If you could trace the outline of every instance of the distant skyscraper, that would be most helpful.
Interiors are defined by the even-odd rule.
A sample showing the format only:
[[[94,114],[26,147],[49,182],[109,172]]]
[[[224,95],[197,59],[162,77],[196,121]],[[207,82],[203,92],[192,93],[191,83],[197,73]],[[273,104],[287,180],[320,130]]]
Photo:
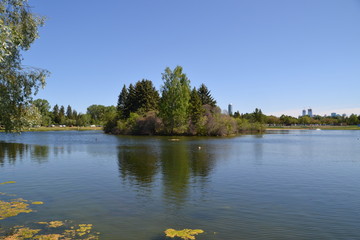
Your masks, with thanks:
[[[308,110],[308,115],[309,117],[313,117],[312,109],[310,107]]]
[[[232,104],[229,104],[228,107],[228,113],[229,115],[233,115]]]
[[[334,111],[332,114],[331,112],[331,117],[336,117],[337,115]]]
[[[306,109],[302,110],[302,116],[306,116],[306,110],[304,110]]]

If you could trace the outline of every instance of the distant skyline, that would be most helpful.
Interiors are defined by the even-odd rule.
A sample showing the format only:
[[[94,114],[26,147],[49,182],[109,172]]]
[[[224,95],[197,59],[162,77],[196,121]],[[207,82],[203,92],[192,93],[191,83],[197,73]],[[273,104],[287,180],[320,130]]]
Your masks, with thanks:
[[[116,105],[117,99],[123,85],[128,85],[144,78],[152,81],[159,91],[162,83],[161,74],[166,67],[174,68],[178,65],[183,67],[193,86],[199,87],[202,82],[209,88],[221,109],[226,110],[230,102],[233,106],[233,110],[241,113],[252,112],[258,107],[266,114],[299,116],[304,108],[312,107],[314,114],[329,115],[333,112],[341,114],[360,114],[359,96],[360,82],[360,0],[305,0],[299,1],[277,0],[268,1],[260,0],[195,1],[157,0],[151,1],[141,0],[123,1],[109,0],[101,2],[85,0],[69,1],[28,0],[33,12],[47,17],[46,25],[40,29],[40,37],[28,52],[24,53],[24,64],[46,69],[51,72],[46,88],[34,97],[47,99],[51,105],[70,105],[78,111],[85,113],[87,107],[93,104]]]

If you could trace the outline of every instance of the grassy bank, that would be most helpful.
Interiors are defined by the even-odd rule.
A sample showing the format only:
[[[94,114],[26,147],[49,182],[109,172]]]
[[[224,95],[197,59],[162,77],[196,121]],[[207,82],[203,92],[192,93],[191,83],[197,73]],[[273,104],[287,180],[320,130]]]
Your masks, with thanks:
[[[80,131],[97,130],[101,130],[104,128],[100,127],[39,127],[35,128],[30,128],[23,131],[27,132],[28,131],[33,132],[50,131]],[[0,132],[4,132],[4,130],[0,130]]]
[[[350,126],[281,126],[271,127],[267,127],[266,130],[313,130],[317,129],[326,130],[360,130],[360,127],[356,126],[357,125],[354,125]]]

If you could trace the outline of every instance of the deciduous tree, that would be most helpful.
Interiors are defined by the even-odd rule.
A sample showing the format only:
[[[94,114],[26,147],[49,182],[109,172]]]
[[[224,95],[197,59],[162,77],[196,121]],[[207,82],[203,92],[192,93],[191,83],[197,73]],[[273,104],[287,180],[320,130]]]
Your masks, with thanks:
[[[171,134],[179,134],[183,133],[186,129],[186,125],[188,117],[188,112],[190,96],[190,80],[188,79],[181,66],[177,66],[174,70],[169,69],[171,68],[166,68],[164,73],[162,74],[162,78],[164,82],[161,90],[162,96],[160,102],[160,115],[163,121],[166,133]]]
[[[47,71],[36,68],[25,67],[21,64],[22,60],[22,52],[28,50],[33,42],[39,37],[38,32],[38,28],[43,25],[45,19],[31,13],[27,0],[1,0],[0,3],[0,90],[0,124],[4,125],[6,131],[21,131],[23,127],[22,117],[28,111],[27,109],[32,98],[37,92],[40,87],[44,87],[46,78],[49,73]]]

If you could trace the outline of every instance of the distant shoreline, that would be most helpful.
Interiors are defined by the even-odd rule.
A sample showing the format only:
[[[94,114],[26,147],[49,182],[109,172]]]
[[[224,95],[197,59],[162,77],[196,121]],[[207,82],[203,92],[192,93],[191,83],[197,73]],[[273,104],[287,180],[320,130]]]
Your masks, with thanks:
[[[36,128],[30,128],[22,131],[25,132],[35,132],[52,131],[82,131],[99,130],[103,130],[103,128],[101,127],[40,127]],[[4,130],[0,130],[0,132],[4,132]]]
[[[318,129],[323,130],[360,130],[360,127],[355,125],[356,126],[294,126],[272,127],[268,127],[264,130],[269,131],[280,131],[299,130],[314,130]],[[22,131],[25,132],[33,132],[54,131],[82,131],[103,130],[103,127],[40,127],[36,128],[30,128],[26,130]],[[4,132],[4,130],[0,130],[0,132]]]
[[[293,126],[275,127],[268,127],[267,126],[266,131],[287,130],[314,130],[318,129],[323,130],[360,130],[360,127],[355,125],[351,125],[353,126]]]

